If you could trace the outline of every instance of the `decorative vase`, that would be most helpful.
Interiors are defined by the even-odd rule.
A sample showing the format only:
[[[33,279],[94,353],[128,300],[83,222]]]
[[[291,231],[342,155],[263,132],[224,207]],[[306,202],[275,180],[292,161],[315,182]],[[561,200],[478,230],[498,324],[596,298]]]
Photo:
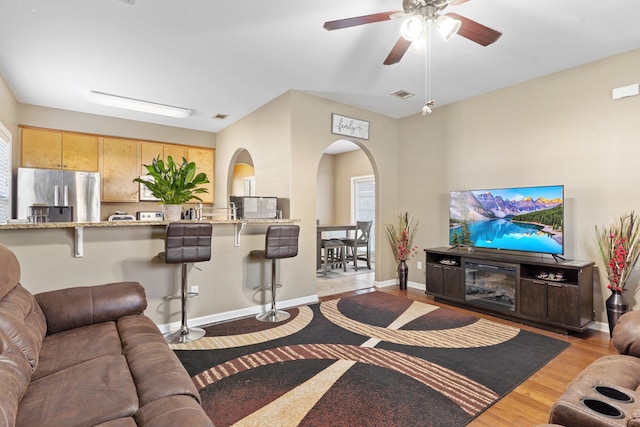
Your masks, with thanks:
[[[165,221],[172,222],[181,220],[182,210],[182,205],[176,204],[163,204],[162,207],[163,217]]]
[[[397,269],[398,273],[399,289],[402,290],[406,290],[407,288],[408,272],[408,267],[405,260],[401,260],[399,264]]]
[[[610,337],[612,337],[613,331],[617,323],[620,316],[627,312],[628,308],[628,305],[623,296],[621,291],[612,290],[612,294],[610,296],[606,301],[606,307],[608,322],[609,323]]]

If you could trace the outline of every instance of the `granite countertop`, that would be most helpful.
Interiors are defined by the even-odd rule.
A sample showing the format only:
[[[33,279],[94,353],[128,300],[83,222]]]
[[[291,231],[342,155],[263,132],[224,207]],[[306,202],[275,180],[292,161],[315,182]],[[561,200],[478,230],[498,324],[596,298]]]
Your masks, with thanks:
[[[0,224],[0,230],[21,229],[54,229],[65,228],[88,227],[116,227],[139,226],[165,226],[170,223],[167,221],[149,221],[126,220],[122,221],[110,221],[88,222],[57,222],[35,223],[16,223]],[[182,220],[177,222],[190,223],[210,223],[214,225],[219,224],[244,224],[249,225],[253,224],[258,225],[280,223],[285,223],[300,222],[300,219],[239,219],[235,220],[203,220],[199,221],[193,220]]]

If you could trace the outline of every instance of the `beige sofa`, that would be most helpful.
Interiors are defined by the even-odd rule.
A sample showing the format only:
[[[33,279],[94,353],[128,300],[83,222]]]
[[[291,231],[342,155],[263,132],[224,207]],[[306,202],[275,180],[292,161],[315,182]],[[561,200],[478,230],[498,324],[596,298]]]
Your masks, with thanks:
[[[93,426],[112,427],[213,426],[200,405],[200,397],[191,379],[153,322],[142,314],[147,305],[143,286],[134,282],[122,282],[96,286],[70,288],[33,295],[20,284],[20,265],[14,254],[0,244],[0,426]]]

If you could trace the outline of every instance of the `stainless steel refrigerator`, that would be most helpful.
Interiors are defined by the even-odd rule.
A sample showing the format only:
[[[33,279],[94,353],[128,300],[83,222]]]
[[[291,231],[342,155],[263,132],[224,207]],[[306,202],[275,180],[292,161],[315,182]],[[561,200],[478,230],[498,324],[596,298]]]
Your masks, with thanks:
[[[17,181],[17,218],[22,219],[28,219],[30,212],[30,207],[36,205],[44,205],[52,207],[72,207],[73,221],[78,222],[95,222],[100,221],[100,174],[96,172],[68,171],[54,169],[18,168]]]

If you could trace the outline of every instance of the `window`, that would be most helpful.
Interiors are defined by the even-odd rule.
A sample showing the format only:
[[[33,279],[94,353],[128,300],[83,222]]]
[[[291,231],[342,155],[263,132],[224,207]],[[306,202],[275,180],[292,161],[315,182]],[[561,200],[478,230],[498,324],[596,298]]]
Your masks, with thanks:
[[[0,122],[0,223],[6,223],[11,217],[11,192],[11,135],[7,128]]]
[[[375,179],[373,175],[368,176],[352,177],[351,182],[352,191],[351,192],[352,208],[351,219],[354,224],[357,221],[372,221],[372,226],[370,236],[370,250],[373,255],[375,251]]]

